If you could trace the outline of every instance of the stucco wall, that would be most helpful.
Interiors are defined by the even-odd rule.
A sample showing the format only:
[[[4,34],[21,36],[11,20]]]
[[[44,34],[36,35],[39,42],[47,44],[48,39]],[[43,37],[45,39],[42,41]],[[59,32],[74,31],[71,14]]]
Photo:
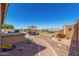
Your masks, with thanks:
[[[74,25],[65,25],[64,28],[64,34],[66,34],[66,38],[67,38],[71,39],[73,35],[74,31]]]
[[[79,18],[77,21],[77,30],[78,28],[77,33],[77,38],[78,39],[77,42],[78,40],[77,44],[78,42],[77,49],[77,53],[79,57]]]
[[[25,40],[25,34],[20,34],[16,35],[3,35],[2,38],[2,42],[5,43],[6,42],[7,44],[7,42],[11,43],[15,43],[20,42],[24,40]]]

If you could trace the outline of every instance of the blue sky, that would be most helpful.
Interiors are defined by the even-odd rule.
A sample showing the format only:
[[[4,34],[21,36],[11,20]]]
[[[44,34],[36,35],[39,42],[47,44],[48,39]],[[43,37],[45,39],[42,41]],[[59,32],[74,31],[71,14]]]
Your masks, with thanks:
[[[54,3],[49,3],[51,4],[47,3],[24,3],[26,4],[17,3],[13,4],[15,3],[11,3],[10,5],[9,3],[9,6],[7,14],[5,20],[6,23],[14,25],[15,28],[18,29],[22,28],[26,28],[30,25],[35,25],[39,28],[61,28],[64,26],[62,25],[70,24],[74,24],[75,23],[75,19],[78,18],[79,18],[79,4],[66,4],[56,3],[58,4]]]

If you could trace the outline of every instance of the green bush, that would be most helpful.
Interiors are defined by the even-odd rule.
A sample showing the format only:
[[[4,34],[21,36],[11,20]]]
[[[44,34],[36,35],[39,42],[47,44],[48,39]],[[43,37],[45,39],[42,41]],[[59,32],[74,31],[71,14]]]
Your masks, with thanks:
[[[13,25],[4,23],[2,26],[2,29],[14,29],[14,26]]]

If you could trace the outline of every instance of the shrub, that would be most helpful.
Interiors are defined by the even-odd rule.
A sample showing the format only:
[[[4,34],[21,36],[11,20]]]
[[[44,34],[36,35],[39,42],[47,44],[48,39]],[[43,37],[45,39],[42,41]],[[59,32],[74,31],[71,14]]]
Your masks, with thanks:
[[[65,34],[60,33],[56,35],[58,36],[56,37],[61,38],[65,38],[66,37]]]

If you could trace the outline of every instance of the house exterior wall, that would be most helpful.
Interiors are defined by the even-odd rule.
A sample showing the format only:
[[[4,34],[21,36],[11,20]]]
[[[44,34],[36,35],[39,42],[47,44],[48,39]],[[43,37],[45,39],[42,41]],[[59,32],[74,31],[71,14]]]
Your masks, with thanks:
[[[79,18],[77,21],[77,44],[78,42],[77,47],[77,54],[79,57]]]
[[[77,23],[78,27],[78,44],[79,42],[79,19]]]

